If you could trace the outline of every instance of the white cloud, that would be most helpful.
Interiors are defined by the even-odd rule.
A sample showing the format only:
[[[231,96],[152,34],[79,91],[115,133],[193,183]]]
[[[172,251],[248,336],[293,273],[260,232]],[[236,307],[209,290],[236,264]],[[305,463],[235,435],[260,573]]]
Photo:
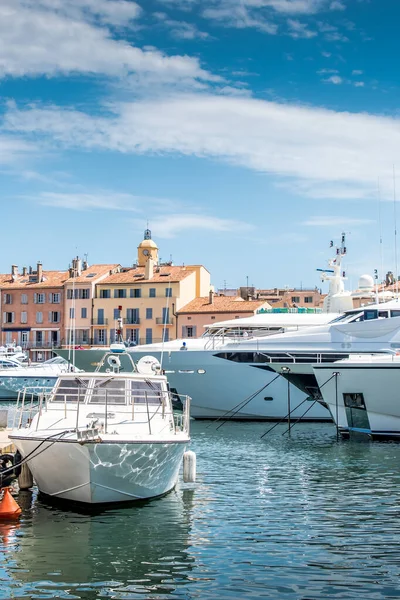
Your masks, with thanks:
[[[265,33],[271,34],[275,34],[278,29],[277,25],[263,17],[260,13],[252,12],[242,3],[235,3],[232,5],[223,1],[222,5],[216,8],[207,8],[202,12],[203,17],[212,20],[219,22],[223,27],[233,27],[238,29],[253,28],[257,29]]]
[[[391,196],[392,175],[391,171],[393,163],[400,162],[400,119],[363,113],[359,114],[245,98],[199,94],[186,94],[173,97],[139,101],[114,106],[114,114],[106,117],[88,115],[82,112],[57,108],[32,108],[21,110],[11,107],[5,118],[5,128],[28,139],[51,141],[58,146],[141,154],[146,153],[176,154],[219,159],[254,170],[273,174],[278,182],[288,181],[304,195],[314,196],[321,192],[322,197],[344,197],[347,189],[349,197],[370,198],[372,189],[375,195],[377,176],[381,179],[382,197]]]
[[[304,38],[306,39],[314,37],[318,34],[317,33],[308,29],[306,24],[294,19],[288,19],[289,35],[294,38]]]
[[[363,87],[365,86],[365,82],[361,81],[358,81],[354,83],[354,86],[357,87]]]
[[[328,52],[323,52],[321,53],[323,57],[328,58],[332,56],[332,53]]]
[[[229,219],[225,219],[201,214],[169,214],[151,219],[151,226],[152,230],[157,237],[164,238],[173,238],[181,232],[188,234],[194,230],[204,230],[208,232],[241,232],[254,230],[253,226],[242,221],[238,221]]]
[[[337,10],[342,11],[346,10],[346,5],[345,7],[344,3],[339,0],[333,0],[330,4],[329,8],[331,9],[329,10]]]
[[[327,83],[331,83],[335,85],[339,85],[343,83],[343,78],[337,75],[333,75],[328,78],[324,79],[323,81]]]
[[[206,32],[201,31],[194,25],[190,23],[183,21],[179,21],[171,19],[164,13],[154,13],[153,16],[159,20],[164,25],[170,29],[170,34],[177,39],[187,40],[202,39],[209,39],[211,36]]]
[[[319,74],[337,74],[339,71],[336,69],[322,68],[324,69],[320,69],[316,72]]]
[[[61,193],[53,192],[43,192],[37,196],[29,197],[30,199],[43,205],[55,208],[61,208],[80,211],[93,210],[118,210],[140,212],[143,204],[143,198],[129,194],[102,191],[96,193],[76,192]]]
[[[136,9],[134,4],[120,0],[72,0],[68,2],[58,0],[2,0],[0,7],[0,78],[8,75],[13,77],[45,75],[54,76],[63,73],[75,73],[98,74],[120,77],[133,73],[145,75],[157,74],[178,80],[187,78],[207,80],[213,77],[201,68],[198,59],[185,56],[166,56],[158,51],[144,51],[123,40],[115,40],[107,28],[98,26],[89,19],[85,20],[83,8],[90,9],[89,18],[98,14],[104,19],[109,15],[108,22],[114,22],[128,19],[130,9],[133,15]]]
[[[363,73],[363,71],[361,70],[353,70],[352,73],[352,75],[362,75]]]
[[[340,227],[364,225],[374,223],[376,221],[369,219],[352,218],[345,216],[333,217],[335,216],[314,216],[300,224],[307,226],[324,227],[324,226],[331,227]]]
[[[247,3],[262,6],[271,6],[276,12],[291,14],[312,14],[317,12],[323,4],[323,0],[260,0],[255,2],[251,0]]]

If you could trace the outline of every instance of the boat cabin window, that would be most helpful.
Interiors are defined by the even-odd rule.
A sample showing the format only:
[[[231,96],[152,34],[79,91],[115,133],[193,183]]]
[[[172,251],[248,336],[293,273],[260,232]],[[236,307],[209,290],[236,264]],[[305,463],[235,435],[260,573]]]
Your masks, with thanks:
[[[400,310],[391,310],[391,317],[400,317]]]
[[[118,404],[125,405],[125,379],[96,379],[90,398],[89,403],[94,404],[105,404],[107,400],[107,404]]]
[[[59,385],[56,390],[55,394],[52,400],[54,402],[72,402],[76,403],[79,397],[79,402],[83,402],[85,397],[87,387],[90,380],[88,379],[85,380],[80,378],[71,379],[62,379]]]
[[[365,310],[364,313],[364,320],[373,320],[378,318],[378,310],[374,309],[369,309],[371,310]]]
[[[149,381],[136,381],[132,380],[131,383],[131,387],[132,401],[135,403],[146,404],[146,400],[148,404],[158,405],[161,404],[162,394],[161,385],[159,382]]]

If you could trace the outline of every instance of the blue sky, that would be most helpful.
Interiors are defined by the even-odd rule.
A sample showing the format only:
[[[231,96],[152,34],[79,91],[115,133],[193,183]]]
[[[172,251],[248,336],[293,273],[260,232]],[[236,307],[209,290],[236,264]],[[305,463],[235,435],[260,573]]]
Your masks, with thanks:
[[[339,240],[342,231],[348,232],[347,273],[354,288],[362,272],[395,270],[394,223],[400,214],[393,200],[393,165],[400,194],[400,127],[398,117],[399,77],[397,64],[400,5],[396,0],[136,0],[4,0],[0,3],[0,155],[2,238],[0,272],[9,272],[11,264],[30,265],[41,259],[45,269],[67,268],[73,254],[88,255],[89,261],[131,264],[148,221],[163,260],[173,259],[176,264],[203,264],[210,270],[215,287],[246,285],[246,278],[257,287],[320,285],[315,269],[326,265],[330,239]]]

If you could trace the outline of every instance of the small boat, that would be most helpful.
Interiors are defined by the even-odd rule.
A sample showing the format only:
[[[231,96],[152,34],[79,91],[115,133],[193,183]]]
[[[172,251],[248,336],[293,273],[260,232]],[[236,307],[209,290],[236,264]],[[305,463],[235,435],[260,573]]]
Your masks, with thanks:
[[[70,371],[77,371],[74,367],[64,359],[60,357],[55,357],[42,363],[30,365],[22,364],[15,360],[8,359],[4,360],[0,359],[0,398],[16,399],[20,391],[29,388],[31,394],[38,395],[44,391],[50,391],[54,386],[60,374]]]
[[[40,492],[52,497],[89,504],[123,502],[154,497],[165,494],[175,486],[186,447],[189,443],[189,398],[183,399],[183,412],[175,416],[172,409],[172,400],[165,375],[161,374],[158,362],[148,357],[137,365],[134,372],[120,372],[120,356],[108,352],[104,357],[109,367],[107,372],[64,373],[60,376],[50,394],[41,396],[34,410],[28,394],[22,394],[17,405],[15,426],[9,437],[26,460]]]

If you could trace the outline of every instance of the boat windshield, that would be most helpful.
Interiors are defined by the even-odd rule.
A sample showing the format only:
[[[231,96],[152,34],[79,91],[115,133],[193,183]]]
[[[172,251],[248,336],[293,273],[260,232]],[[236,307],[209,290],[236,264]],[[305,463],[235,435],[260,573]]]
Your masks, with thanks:
[[[52,399],[53,402],[69,402],[76,403],[77,401],[82,402],[84,399],[88,385],[91,379],[74,378],[76,379],[68,378],[70,379],[61,379],[59,384]]]
[[[125,379],[100,379],[95,381],[93,390],[89,402],[97,404],[105,404],[106,402],[112,404],[126,404],[125,383]]]

